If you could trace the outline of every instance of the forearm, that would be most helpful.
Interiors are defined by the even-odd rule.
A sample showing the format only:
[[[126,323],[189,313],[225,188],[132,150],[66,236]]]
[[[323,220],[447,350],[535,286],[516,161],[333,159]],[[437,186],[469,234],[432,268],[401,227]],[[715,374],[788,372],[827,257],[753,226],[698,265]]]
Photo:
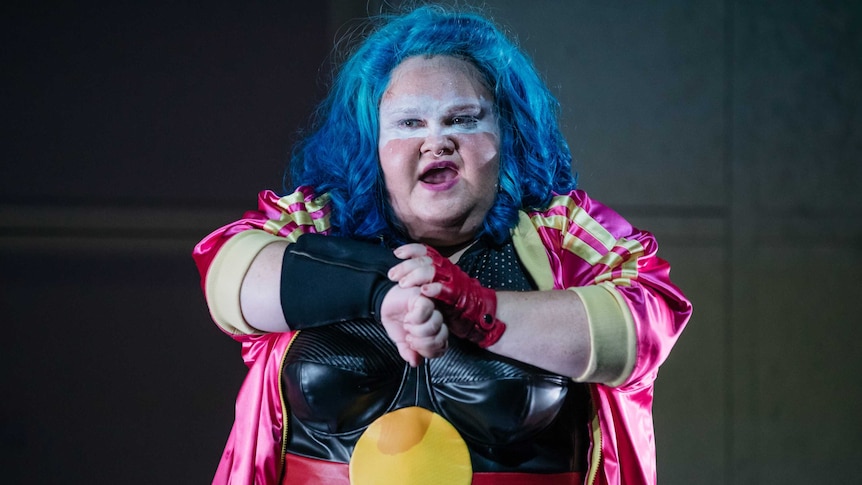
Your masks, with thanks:
[[[576,380],[618,385],[629,376],[634,365],[637,338],[628,305],[611,285],[594,285],[563,290],[524,292],[497,292],[497,318],[506,323],[507,329],[497,344],[490,346],[489,350],[572,378]]]
[[[488,348],[490,351],[566,376],[582,376],[589,366],[591,345],[588,318],[583,304],[575,293],[567,291],[534,291],[530,292],[497,292],[497,318],[506,323],[506,329],[498,342]]]
[[[306,329],[353,319],[370,318],[380,321],[397,347],[400,355],[413,366],[418,364],[420,356],[431,357],[438,356],[445,347],[446,333],[439,312],[435,312],[433,303],[420,295],[418,289],[401,289],[386,278],[386,272],[397,260],[388,249],[370,244],[324,236],[305,235],[290,245],[285,242],[274,242],[262,248],[251,263],[244,277],[240,293],[240,302],[245,323],[257,331],[274,332]],[[405,339],[404,324],[412,324],[424,337],[414,350]]]
[[[267,245],[256,255],[244,277],[240,297],[243,316],[248,325],[258,330],[272,332],[305,329],[353,319],[374,318],[379,320],[379,312],[384,296],[394,285],[386,276],[387,271],[398,261],[389,250],[373,244],[329,236],[306,234],[290,245],[280,242]]]
[[[636,341],[635,330],[631,313],[621,294],[609,283],[559,290],[520,292],[498,292],[481,286],[478,280],[471,278],[453,263],[433,249],[418,245],[405,245],[395,253],[406,260],[390,272],[390,277],[403,286],[422,285],[424,294],[437,300],[450,332],[492,351],[578,380],[618,385],[630,375],[634,361]]]

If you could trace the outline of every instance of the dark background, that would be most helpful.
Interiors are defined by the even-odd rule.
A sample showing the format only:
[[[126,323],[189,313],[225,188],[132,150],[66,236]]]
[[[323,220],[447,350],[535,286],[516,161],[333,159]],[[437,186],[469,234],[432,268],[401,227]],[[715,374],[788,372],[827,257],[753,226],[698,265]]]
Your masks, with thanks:
[[[288,152],[328,84],[333,43],[363,16],[408,2],[371,0],[155,2],[4,2],[0,10],[2,45],[0,215],[0,473],[3,483],[209,483],[232,423],[234,398],[245,373],[238,346],[210,322],[190,253],[197,240],[253,207],[259,189],[280,189]],[[655,399],[659,484],[750,484],[857,483],[862,455],[860,282],[862,251],[862,4],[856,0],[751,1],[747,0],[671,0],[652,2],[560,0],[485,0],[485,11],[518,37],[562,103],[562,126],[574,153],[581,187],[657,237],[674,279],[694,302],[695,315],[658,377]]]
[[[234,397],[245,373],[237,345],[211,324],[190,252],[197,239],[254,206],[256,192],[264,188],[279,189],[289,147],[325,88],[331,39],[329,2],[118,2],[22,2],[2,7],[2,140],[0,283],[3,328],[0,415],[0,468],[4,483],[208,483],[214,471],[232,422]]]

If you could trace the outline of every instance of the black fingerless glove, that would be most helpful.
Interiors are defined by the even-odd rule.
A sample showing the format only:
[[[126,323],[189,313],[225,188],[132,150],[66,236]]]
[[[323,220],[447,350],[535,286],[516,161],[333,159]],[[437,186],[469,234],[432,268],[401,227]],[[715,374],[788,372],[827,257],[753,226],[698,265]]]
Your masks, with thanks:
[[[401,261],[388,249],[369,243],[338,237],[315,234],[305,234],[286,248],[283,260],[280,293],[284,316],[291,329],[300,330],[360,318],[373,318],[379,321],[380,307],[386,294],[396,283],[390,281],[387,276],[388,270]]]

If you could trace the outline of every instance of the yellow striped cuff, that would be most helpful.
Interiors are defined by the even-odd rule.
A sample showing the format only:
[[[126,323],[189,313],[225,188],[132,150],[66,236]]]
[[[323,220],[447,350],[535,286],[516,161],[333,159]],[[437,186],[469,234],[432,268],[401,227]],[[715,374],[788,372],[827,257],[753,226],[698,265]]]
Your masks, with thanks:
[[[211,265],[207,274],[205,286],[206,299],[213,319],[221,328],[230,334],[257,334],[262,333],[248,324],[243,316],[240,303],[240,293],[242,284],[246,274],[252,262],[259,252],[267,245],[284,239],[261,230],[246,230],[234,236],[226,242],[218,252]]]
[[[588,318],[591,346],[589,364],[583,375],[574,378],[580,382],[597,382],[612,386],[618,386],[628,378],[634,367],[636,355],[636,338],[633,319],[627,305],[611,283],[607,282],[596,285],[568,288],[578,295],[585,307]]]

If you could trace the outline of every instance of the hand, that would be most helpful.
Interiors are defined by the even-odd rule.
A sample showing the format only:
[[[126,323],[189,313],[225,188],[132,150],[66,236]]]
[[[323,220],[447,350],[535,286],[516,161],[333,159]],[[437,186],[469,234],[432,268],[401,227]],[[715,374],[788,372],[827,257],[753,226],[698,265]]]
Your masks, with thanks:
[[[421,357],[432,358],[442,356],[448,345],[448,330],[443,323],[443,317],[435,308],[433,301],[421,294],[421,290],[417,287],[404,288],[396,286],[388,291],[381,306],[381,321],[390,338],[395,343],[401,357],[413,367],[418,365]]]
[[[427,285],[431,285],[439,291],[440,285],[433,283],[435,272],[432,259],[428,254],[428,248],[422,244],[414,243],[401,246],[394,250],[394,255],[404,261],[396,265],[389,270],[388,276],[391,281],[397,282],[399,286],[403,288],[412,287],[422,287]]]
[[[409,244],[396,249],[394,254],[398,257],[407,260],[390,269],[388,274],[390,279],[398,282],[400,287],[420,286],[422,295],[436,300],[440,311],[450,331],[455,335],[473,342],[486,349],[497,342],[506,329],[506,325],[496,317],[497,298],[494,290],[482,287],[478,280],[471,278],[456,265],[432,248],[417,244]]]

